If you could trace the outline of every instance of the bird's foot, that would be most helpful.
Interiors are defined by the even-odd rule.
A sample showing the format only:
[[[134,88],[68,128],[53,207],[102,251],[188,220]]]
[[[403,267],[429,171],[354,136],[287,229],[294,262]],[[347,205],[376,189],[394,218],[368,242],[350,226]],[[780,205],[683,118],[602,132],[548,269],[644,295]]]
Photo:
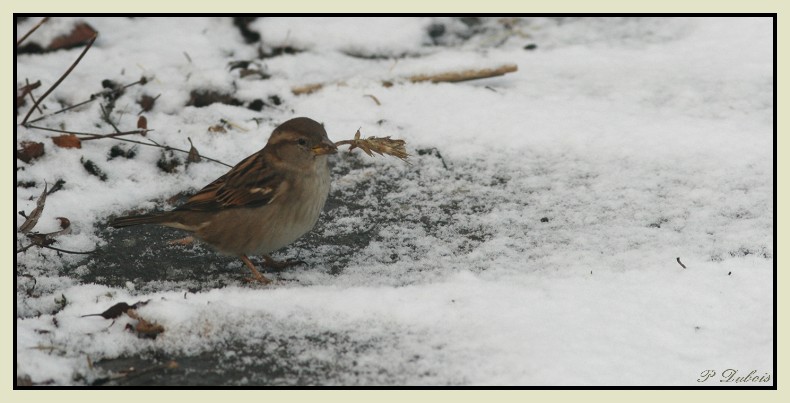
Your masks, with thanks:
[[[247,283],[259,283],[263,285],[267,285],[272,283],[274,281],[258,273],[258,276],[252,275],[254,276],[246,277],[243,280]]]
[[[252,276],[245,278],[245,282],[256,282],[267,285],[273,282],[269,279],[261,274],[255,267],[252,263],[247,256],[243,255],[240,257],[244,263],[252,272]]]

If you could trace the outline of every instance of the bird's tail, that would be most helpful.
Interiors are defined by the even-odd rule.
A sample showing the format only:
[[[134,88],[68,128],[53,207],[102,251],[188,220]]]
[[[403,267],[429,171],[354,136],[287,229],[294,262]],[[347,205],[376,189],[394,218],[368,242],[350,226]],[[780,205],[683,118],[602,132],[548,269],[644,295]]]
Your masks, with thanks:
[[[168,221],[167,213],[151,213],[153,214],[136,215],[116,218],[110,222],[110,226],[117,228],[146,224],[162,224]]]

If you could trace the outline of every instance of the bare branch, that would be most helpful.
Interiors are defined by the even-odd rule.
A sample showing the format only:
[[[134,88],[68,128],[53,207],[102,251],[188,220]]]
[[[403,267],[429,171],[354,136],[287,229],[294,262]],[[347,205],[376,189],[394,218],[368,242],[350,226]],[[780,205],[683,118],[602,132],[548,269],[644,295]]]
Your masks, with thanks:
[[[31,127],[29,123],[34,123],[44,119],[50,116],[65,112],[89,103],[95,101],[96,98],[92,96],[92,98],[88,100],[64,108],[47,115],[43,115],[37,118],[30,121],[25,127]]]
[[[100,104],[100,108],[102,112],[102,118],[104,121],[112,126],[116,133],[116,134],[121,132],[114,123],[111,118],[110,113],[107,109],[103,108],[105,106]]]
[[[150,139],[149,138],[150,143],[128,139],[122,138],[113,138],[117,140],[137,144],[153,147],[161,148],[167,150],[171,150],[187,154],[189,154],[189,151],[180,149],[165,145],[162,145]],[[207,160],[223,165],[232,169],[232,165],[227,164],[221,161],[201,155],[200,157]]]
[[[144,135],[149,132],[154,130],[145,130],[141,129],[129,131],[112,133],[106,134],[101,134],[86,132],[81,132],[59,129],[48,128],[29,124],[26,126],[29,128],[53,132],[78,135],[88,137],[78,137],[82,140],[90,140],[108,138],[113,138],[119,136],[126,135],[139,134]]]
[[[45,98],[65,79],[81,60],[90,48],[95,41],[98,35],[96,32],[90,40],[83,51],[71,66],[67,70],[38,100],[28,112],[23,120],[21,124],[24,126],[32,113]]]
[[[25,80],[26,84],[25,88],[30,89],[27,91],[27,95],[29,95],[34,104],[37,104],[36,98],[34,96],[32,92],[32,90],[38,86],[40,86],[40,81],[38,81],[36,86],[31,86],[28,79],[26,78]],[[40,107],[36,106],[39,112],[43,114],[43,112]]]
[[[139,80],[134,82],[112,90],[108,92],[106,90],[91,94],[90,99],[86,100],[70,106],[61,109],[50,114],[44,115],[30,121],[26,127],[28,127],[29,123],[34,123],[53,115],[59,114],[95,101],[98,97],[104,94],[108,94],[112,95],[121,91],[134,85],[141,84],[146,84],[148,80],[146,77],[143,77]]]
[[[21,44],[23,42],[34,32],[42,25],[48,21],[50,17],[45,17],[37,24],[33,27],[21,38],[15,43],[18,48]]]

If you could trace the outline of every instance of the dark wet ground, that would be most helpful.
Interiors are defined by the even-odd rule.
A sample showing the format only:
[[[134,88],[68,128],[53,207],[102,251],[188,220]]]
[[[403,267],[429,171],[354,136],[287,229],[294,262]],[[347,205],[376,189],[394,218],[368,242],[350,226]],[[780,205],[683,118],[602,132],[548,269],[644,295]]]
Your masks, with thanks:
[[[155,350],[147,356],[135,356],[94,362],[94,366],[106,375],[86,382],[96,385],[127,386],[267,385],[272,386],[351,384],[362,381],[397,382],[381,368],[359,368],[352,357],[382,341],[367,343],[347,339],[341,335],[320,333],[312,336],[271,336],[271,340],[261,340],[259,345],[229,345],[193,356],[165,356]],[[437,235],[452,222],[452,215],[466,209],[450,202],[432,207],[411,205],[412,214],[401,215],[403,201],[390,196],[401,188],[402,181],[420,179],[421,166],[436,168],[424,177],[425,182],[455,180],[450,169],[437,150],[421,150],[411,160],[413,165],[406,168],[377,166],[377,160],[344,152],[334,160],[333,181],[355,170],[373,167],[376,173],[331,193],[317,227],[304,237],[273,256],[303,259],[308,263],[294,270],[323,270],[332,275],[341,274],[346,265],[373,240],[381,240],[379,229],[390,224],[418,226]],[[157,226],[137,226],[118,229],[107,228],[99,234],[107,243],[87,260],[65,273],[84,282],[124,288],[130,281],[140,293],[168,290],[184,290],[195,292],[232,285],[243,285],[248,272],[239,259],[214,253],[207,246],[196,243],[187,246],[167,244],[169,240],[185,237],[185,232]],[[350,232],[326,231],[338,218],[361,215],[369,225],[360,230]],[[444,236],[468,238],[464,245],[480,242],[487,234],[460,228]],[[264,275],[281,281],[299,281],[299,276],[264,269]],[[319,351],[321,359],[305,361],[303,351]],[[407,252],[419,258],[420,248],[407,248]],[[387,170],[407,169],[407,175]],[[395,261],[400,257],[394,253],[386,258]],[[430,214],[416,214],[419,210],[432,210]],[[263,260],[253,257],[253,262],[260,264]]]
[[[364,367],[351,357],[366,353],[375,347],[373,342],[354,341],[334,333],[323,332],[312,336],[265,337],[254,344],[233,343],[197,355],[170,357],[155,352],[146,356],[126,357],[94,363],[94,367],[103,371],[106,375],[93,380],[89,383],[95,386],[192,386],[213,385],[236,386],[272,386],[277,387],[335,385],[357,385],[363,380],[379,379],[381,384],[397,382],[397,376],[379,368],[373,369]],[[314,353],[309,360],[303,355],[307,349]]]

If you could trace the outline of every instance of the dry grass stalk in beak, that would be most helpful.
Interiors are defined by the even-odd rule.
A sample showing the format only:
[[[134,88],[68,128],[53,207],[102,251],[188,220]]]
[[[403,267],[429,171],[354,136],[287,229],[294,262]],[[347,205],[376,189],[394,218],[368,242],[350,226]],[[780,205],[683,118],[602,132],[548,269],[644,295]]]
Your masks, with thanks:
[[[398,139],[391,139],[390,136],[382,137],[375,137],[373,136],[362,139],[360,131],[358,129],[353,140],[346,140],[335,142],[335,146],[346,145],[350,145],[349,150],[356,148],[360,149],[370,156],[375,152],[381,155],[390,155],[398,158],[406,162],[409,155],[406,151],[405,146],[405,141]]]

